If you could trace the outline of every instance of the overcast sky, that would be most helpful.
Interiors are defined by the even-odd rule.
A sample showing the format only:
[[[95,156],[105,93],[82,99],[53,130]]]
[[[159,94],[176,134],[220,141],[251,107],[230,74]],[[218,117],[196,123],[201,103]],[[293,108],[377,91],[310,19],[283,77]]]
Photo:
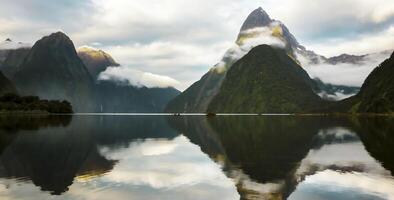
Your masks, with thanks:
[[[87,45],[102,49],[111,54],[119,63],[132,69],[171,77],[179,82],[178,89],[184,89],[197,80],[211,67],[218,62],[227,48],[231,47],[244,20],[251,11],[261,6],[273,18],[284,22],[302,45],[318,53],[327,56],[331,56],[346,53],[362,54],[394,48],[394,0],[245,0],[109,0],[64,0],[60,1],[48,0],[0,0],[0,41],[9,38],[18,41],[33,43],[43,36],[56,31],[62,31],[69,35],[77,46]]]

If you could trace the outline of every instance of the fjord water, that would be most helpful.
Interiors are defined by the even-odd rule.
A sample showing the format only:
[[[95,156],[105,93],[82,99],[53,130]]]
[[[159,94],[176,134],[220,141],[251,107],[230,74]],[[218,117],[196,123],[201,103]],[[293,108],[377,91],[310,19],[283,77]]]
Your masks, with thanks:
[[[356,117],[278,116],[219,116],[208,118],[204,116],[126,116],[119,115],[68,116],[0,116],[0,199],[169,199],[173,200],[182,199],[204,200],[219,199],[229,200],[238,199],[394,199],[394,119],[387,117]]]

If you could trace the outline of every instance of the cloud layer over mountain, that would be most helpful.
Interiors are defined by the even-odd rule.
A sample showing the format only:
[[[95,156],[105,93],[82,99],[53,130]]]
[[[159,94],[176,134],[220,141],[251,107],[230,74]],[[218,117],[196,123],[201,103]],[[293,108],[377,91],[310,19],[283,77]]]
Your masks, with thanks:
[[[176,87],[180,83],[177,81],[169,77],[150,73],[148,72],[144,72],[125,67],[108,67],[105,71],[101,73],[98,79],[101,80],[109,80],[117,82],[120,84],[124,84],[131,85],[138,87],[159,88]]]
[[[392,52],[388,51],[372,54],[364,57],[362,62],[353,64],[347,63],[339,63],[335,65],[327,63],[317,64],[304,64],[305,69],[312,78],[319,78],[324,82],[333,84],[340,85],[352,86],[361,87],[363,83],[367,77],[373,70],[376,67],[391,55]]]

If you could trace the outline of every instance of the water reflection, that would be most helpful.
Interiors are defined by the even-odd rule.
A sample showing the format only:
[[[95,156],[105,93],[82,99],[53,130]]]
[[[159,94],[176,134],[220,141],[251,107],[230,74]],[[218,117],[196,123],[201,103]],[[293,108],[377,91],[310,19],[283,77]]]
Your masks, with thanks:
[[[370,118],[271,116],[220,116],[209,118],[201,116],[20,116],[1,116],[0,121],[0,199],[171,199],[242,199],[394,199],[394,148],[394,118]]]
[[[42,116],[17,120],[21,123],[7,123],[7,128],[0,127],[0,134],[6,141],[2,147],[3,151],[0,157],[0,199],[128,199],[132,197],[138,199],[155,199],[159,196],[163,199],[213,199],[218,193],[226,199],[237,199],[238,195],[231,180],[223,174],[219,165],[211,161],[197,146],[168,126],[164,117],[146,116],[52,116]],[[29,124],[33,121],[38,123],[33,123],[37,127],[24,126],[19,124],[25,122]]]
[[[275,116],[266,117],[246,116],[241,117],[233,116],[223,116],[214,118],[186,117],[170,120],[171,124],[185,134],[216,162],[223,164],[225,173],[236,181],[237,188],[243,199],[381,199],[391,199],[394,188],[392,173],[393,154],[392,143],[394,136],[389,134],[393,133],[393,120],[388,118],[346,118]],[[372,176],[380,181],[387,186],[379,189],[367,189],[356,184],[340,184],[337,180],[354,180],[368,182]],[[379,181],[374,181],[367,185],[373,188]],[[318,188],[316,182],[322,183]],[[358,177],[351,179],[347,177]]]

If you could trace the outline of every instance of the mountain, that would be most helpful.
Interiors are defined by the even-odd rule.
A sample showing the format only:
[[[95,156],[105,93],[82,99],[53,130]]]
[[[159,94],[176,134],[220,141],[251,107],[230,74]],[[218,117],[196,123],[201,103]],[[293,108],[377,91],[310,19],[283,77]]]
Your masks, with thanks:
[[[89,71],[89,72],[94,79],[97,79],[98,75],[102,72],[106,70],[107,67],[112,66],[112,67],[116,66],[120,66],[109,54],[101,50],[92,48],[90,47],[85,46],[77,49],[78,56],[79,56]]]
[[[24,58],[31,47],[29,44],[20,42],[15,42],[8,38],[4,41],[0,43],[0,69],[4,74],[6,77],[11,78],[14,74],[15,70],[21,63],[24,59]]]
[[[335,65],[341,63],[359,64],[360,64],[367,55],[355,55],[345,54],[341,54],[341,55],[328,58],[327,61],[329,63],[333,65]]]
[[[241,28],[240,32],[246,31],[250,29],[256,28],[258,27],[269,26],[273,21],[267,13],[260,7],[259,8],[251,12],[247,18],[244,22]]]
[[[324,102],[313,92],[313,81],[303,69],[292,59],[287,54],[285,50],[267,45],[262,45],[252,49],[249,53],[234,64],[229,70],[219,92],[213,99],[208,107],[208,112],[233,113],[294,113],[305,112],[319,106]]]
[[[100,112],[114,113],[117,112],[123,113],[127,112],[132,113],[158,113],[163,111],[168,102],[181,93],[174,88],[158,88],[136,87],[131,85],[125,84],[121,84],[108,80],[99,80],[95,86],[97,90],[97,101],[99,104]]]
[[[17,92],[17,91],[15,87],[11,81],[6,77],[4,76],[2,72],[0,72],[0,96],[4,95],[5,94],[11,93],[16,94]]]
[[[157,88],[137,87],[132,85],[111,80],[98,80],[99,74],[104,71],[109,67],[121,67],[112,57],[111,55],[101,50],[88,47],[82,47],[77,50],[78,55],[84,63],[95,81],[96,100],[98,111],[102,112],[111,113],[119,112],[120,113],[129,112],[133,113],[144,112],[162,112],[170,100],[177,96],[180,92],[174,88]]]
[[[91,112],[95,110],[94,95],[94,89],[93,80],[85,66],[78,56],[73,43],[68,36],[61,32],[57,32],[43,38],[36,42],[20,66],[13,79],[14,82],[22,95],[32,95],[51,100],[68,100],[72,105],[75,112]]]
[[[318,78],[314,78],[313,80],[315,83],[314,91],[322,98],[326,100],[334,101],[338,101],[354,95],[358,93],[360,91],[360,87],[356,87],[341,85],[332,84],[323,82],[323,81]]]
[[[9,50],[5,59],[0,68],[0,69],[4,74],[7,78],[12,79],[15,75],[15,74],[19,69],[19,68],[28,54],[30,50],[30,48],[19,48],[17,49]]]
[[[364,113],[394,113],[394,56],[394,51],[392,55],[371,72],[364,83],[359,93],[354,97],[356,102],[352,109],[354,111]]]
[[[246,39],[260,38],[268,29],[268,33],[275,38],[276,38],[283,42],[287,53],[297,60],[297,56],[301,55],[307,59],[310,63],[317,63],[318,61],[327,59],[323,56],[319,55],[312,51],[308,50],[303,46],[299,43],[295,37],[289,30],[281,21],[273,19],[260,7],[252,12],[247,18],[243,24],[237,39],[237,44],[240,44]],[[247,49],[247,51],[251,50],[255,45]]]
[[[179,112],[192,113],[205,112],[209,104],[212,99],[217,93],[222,82],[225,76],[225,73],[218,73],[215,69],[211,69],[208,73],[205,74],[202,78],[172,100],[168,104],[165,109],[165,112]]]
[[[227,72],[233,64],[245,55],[253,48],[263,43],[262,41],[273,41],[271,45],[283,47],[288,55],[298,63],[297,55],[302,55],[312,62],[317,62],[324,58],[311,51],[310,51],[300,44],[283,23],[277,20],[271,19],[267,13],[262,8],[258,8],[251,13],[246,19],[241,28],[234,47],[230,48],[225,54],[220,62],[210,69],[202,78],[187,89],[181,94],[169,103],[166,109],[167,112],[205,112],[209,104],[213,98],[219,91]]]

